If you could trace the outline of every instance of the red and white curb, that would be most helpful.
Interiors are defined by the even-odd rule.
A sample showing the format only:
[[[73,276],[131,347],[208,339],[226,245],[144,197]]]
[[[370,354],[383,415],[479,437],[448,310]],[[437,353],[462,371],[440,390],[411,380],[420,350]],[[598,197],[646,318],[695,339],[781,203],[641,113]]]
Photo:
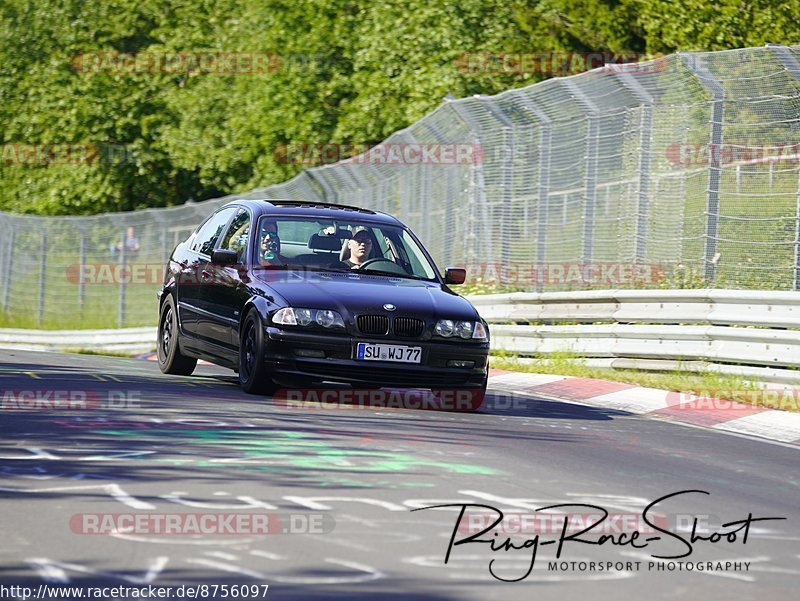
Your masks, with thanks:
[[[718,430],[759,437],[800,446],[800,413],[771,409],[743,403],[703,397],[603,380],[543,374],[512,372],[490,369],[489,389],[533,395],[647,416],[679,423],[707,427]],[[153,361],[157,360],[156,353],[148,353],[137,358]],[[199,360],[200,364],[211,364]]]
[[[133,358],[146,360],[151,361],[158,361],[157,353],[153,352],[149,352],[141,355],[134,356]],[[198,360],[198,365],[214,365],[211,363],[207,362],[203,360]]]
[[[713,429],[759,437],[800,446],[800,413],[778,410],[732,401],[703,397],[603,380],[552,375],[514,372],[492,369],[490,373],[489,384],[490,388],[569,401],[587,405],[618,410],[640,415],[645,415],[674,422],[706,427]]]

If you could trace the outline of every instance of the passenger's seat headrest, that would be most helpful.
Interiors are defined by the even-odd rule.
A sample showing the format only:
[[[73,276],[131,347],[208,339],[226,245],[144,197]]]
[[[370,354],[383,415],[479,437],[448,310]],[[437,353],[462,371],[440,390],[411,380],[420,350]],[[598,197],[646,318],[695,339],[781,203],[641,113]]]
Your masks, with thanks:
[[[309,240],[308,245],[309,249],[314,250],[319,250],[333,252],[337,252],[341,250],[343,243],[343,239],[336,235],[327,235],[313,234]]]

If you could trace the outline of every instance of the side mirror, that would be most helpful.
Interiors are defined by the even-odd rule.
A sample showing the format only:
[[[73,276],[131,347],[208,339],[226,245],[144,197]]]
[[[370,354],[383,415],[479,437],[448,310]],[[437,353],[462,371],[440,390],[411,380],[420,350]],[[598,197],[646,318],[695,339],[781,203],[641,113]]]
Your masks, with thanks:
[[[455,285],[459,285],[464,283],[466,279],[466,269],[453,267],[448,267],[445,271],[445,284]]]
[[[238,253],[235,251],[224,249],[219,249],[212,251],[211,263],[215,265],[219,265],[223,266],[228,265],[232,265],[238,262]]]

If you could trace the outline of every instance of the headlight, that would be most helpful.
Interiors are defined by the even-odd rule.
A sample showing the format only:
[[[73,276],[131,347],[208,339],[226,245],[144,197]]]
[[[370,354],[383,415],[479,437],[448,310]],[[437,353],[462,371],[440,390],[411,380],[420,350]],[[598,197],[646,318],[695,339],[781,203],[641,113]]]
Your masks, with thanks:
[[[453,335],[454,331],[454,322],[450,320],[440,320],[436,323],[435,330],[435,334],[445,337],[449,337]]]
[[[298,325],[305,326],[309,325],[313,320],[313,312],[309,309],[296,309],[295,313]]]
[[[473,322],[467,322],[461,321],[456,324],[455,330],[456,334],[462,338],[467,339],[471,338],[474,326]]]
[[[434,330],[435,334],[446,338],[457,337],[464,339],[485,340],[488,338],[487,332],[482,322],[456,321],[444,319],[437,321]]]
[[[337,326],[344,327],[344,323],[339,313],[329,310],[320,310],[316,312],[315,322],[326,328]]]
[[[338,327],[345,328],[343,319],[338,312],[330,310],[286,307],[275,312],[272,317],[272,322],[277,325],[306,326],[317,324],[325,329]]]

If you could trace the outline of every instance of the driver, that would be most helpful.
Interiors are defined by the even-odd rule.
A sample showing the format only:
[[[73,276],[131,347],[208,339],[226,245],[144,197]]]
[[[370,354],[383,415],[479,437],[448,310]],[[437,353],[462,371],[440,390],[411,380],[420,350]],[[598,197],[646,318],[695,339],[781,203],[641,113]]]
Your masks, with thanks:
[[[373,243],[372,239],[366,230],[361,230],[354,234],[352,238],[348,240],[349,258],[342,261],[351,269],[359,269],[370,257]]]

